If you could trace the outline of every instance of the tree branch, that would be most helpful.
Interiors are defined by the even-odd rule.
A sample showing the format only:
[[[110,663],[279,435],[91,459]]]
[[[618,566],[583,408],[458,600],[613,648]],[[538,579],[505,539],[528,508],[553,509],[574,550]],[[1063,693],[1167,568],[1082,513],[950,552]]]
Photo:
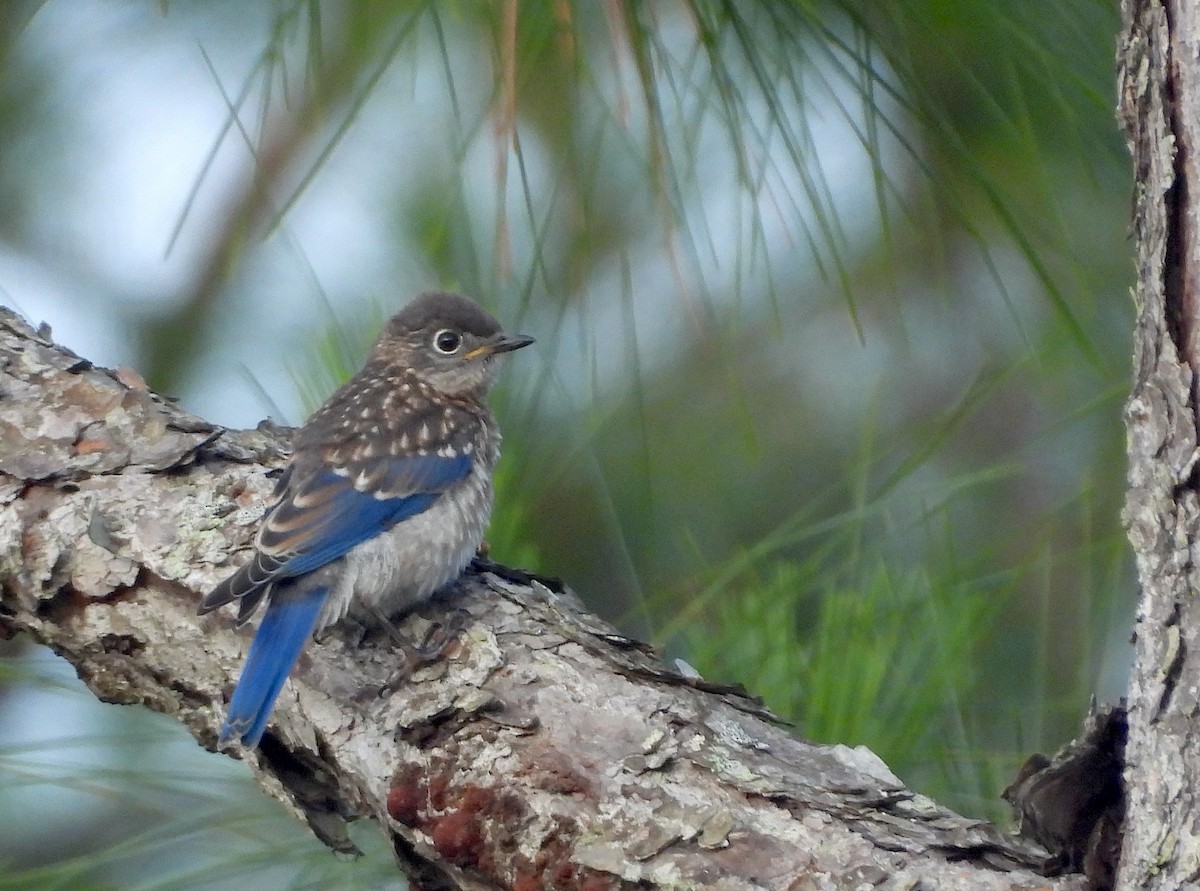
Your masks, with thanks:
[[[437,622],[454,628],[451,643],[437,662],[410,670],[388,635],[337,630],[309,648],[283,693],[261,749],[241,753],[266,788],[336,850],[353,851],[344,822],[364,815],[380,821],[405,872],[426,888],[796,888],[800,887],[1079,888],[1079,877],[1049,882],[1030,871],[1047,863],[1044,851],[947,810],[904,787],[866,748],[812,745],[790,735],[756,702],[735,690],[707,684],[666,666],[650,651],[588,614],[562,586],[483,563],[451,592],[405,617],[400,630],[417,640]],[[66,657],[101,700],[140,704],[177,717],[204,746],[214,746],[219,718],[251,636],[225,615],[196,617],[197,598],[242,558],[286,454],[286,432],[264,425],[253,431],[229,431],[207,424],[147,390],[133,374],[102,370],[44,339],[11,312],[0,312],[0,633],[27,633]]]

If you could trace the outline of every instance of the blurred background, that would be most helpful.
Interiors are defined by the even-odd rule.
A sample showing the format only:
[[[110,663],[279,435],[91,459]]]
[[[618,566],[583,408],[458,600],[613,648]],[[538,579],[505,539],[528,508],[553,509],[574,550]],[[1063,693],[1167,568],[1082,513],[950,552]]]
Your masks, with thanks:
[[[1099,0],[895,0],[885,4],[839,0],[461,0],[457,2],[48,0],[0,6],[0,299],[97,364],[131,366],[194,413],[230,427],[299,422],[358,364],[381,322],[416,292],[439,287],[468,293],[539,344],[510,362],[495,402],[507,438],[490,544],[497,559],[563,577],[602,615],[720,681],[740,681],[813,740],[869,745],[910,785],[967,814],[1005,821],[998,794],[1030,751],[1052,751],[1074,735],[1093,695],[1110,701],[1125,689],[1135,584],[1119,517],[1125,482],[1121,411],[1130,365],[1129,163],[1112,113],[1117,10]],[[356,827],[366,858],[339,862],[257,790],[243,764],[204,752],[170,719],[95,702],[55,656],[19,639],[0,646],[0,888],[401,887],[374,827]]]

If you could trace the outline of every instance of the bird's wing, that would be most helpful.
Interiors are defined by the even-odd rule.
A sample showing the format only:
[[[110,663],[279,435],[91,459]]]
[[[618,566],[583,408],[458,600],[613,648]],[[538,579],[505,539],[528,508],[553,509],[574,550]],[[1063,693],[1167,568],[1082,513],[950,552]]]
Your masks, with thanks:
[[[445,450],[443,454],[359,457],[343,463],[332,463],[309,453],[295,456],[283,493],[264,519],[251,560],[237,572],[213,589],[200,603],[201,614],[229,602],[244,598],[238,621],[246,620],[270,584],[315,570],[403,520],[427,510],[442,492],[469,474],[472,458],[461,450]]]

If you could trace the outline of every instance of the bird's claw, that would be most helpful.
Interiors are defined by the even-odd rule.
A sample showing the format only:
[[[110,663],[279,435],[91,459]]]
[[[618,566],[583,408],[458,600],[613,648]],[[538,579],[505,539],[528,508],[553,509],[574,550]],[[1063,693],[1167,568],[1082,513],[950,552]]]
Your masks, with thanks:
[[[465,627],[467,615],[463,610],[456,610],[444,622],[436,621],[431,623],[419,643],[413,643],[392,626],[393,641],[403,653],[402,664],[393,677],[380,690],[380,697],[390,696],[420,669],[438,662],[450,652],[457,643],[460,634]]]

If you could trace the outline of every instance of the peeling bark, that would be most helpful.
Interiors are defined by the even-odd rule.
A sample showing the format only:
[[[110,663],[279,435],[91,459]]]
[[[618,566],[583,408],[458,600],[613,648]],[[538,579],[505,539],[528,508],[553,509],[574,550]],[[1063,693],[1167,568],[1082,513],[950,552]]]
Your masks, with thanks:
[[[1197,552],[1200,517],[1196,476],[1198,420],[1195,371],[1200,357],[1200,278],[1200,226],[1196,225],[1200,195],[1200,12],[1195,3],[1122,0],[1124,34],[1119,50],[1119,113],[1133,156],[1135,179],[1133,228],[1137,250],[1136,322],[1133,387],[1126,409],[1130,483],[1124,518],[1136,556],[1141,590],[1135,630],[1135,657],[1129,697],[1126,780],[1128,807],[1118,880],[1118,888],[1179,889],[1200,884],[1200,834],[1195,830],[1200,776],[1200,606]]]
[[[1125,810],[1125,793],[1122,779],[1127,733],[1127,716],[1123,705],[1096,710],[1093,705],[1081,737],[1068,743],[1051,760],[1040,753],[1029,756],[1014,782],[1001,795],[1013,805],[1020,834],[1035,840],[1055,856],[1064,871],[1083,872],[1097,891],[1110,891],[1115,885]]]
[[[334,849],[352,853],[344,823],[363,816],[378,820],[391,840],[400,867],[423,888],[714,889],[889,888],[988,889],[1081,888],[1081,877],[1049,881],[1034,873],[1048,863],[1045,851],[955,814],[904,787],[878,758],[864,748],[811,745],[787,733],[759,704],[738,691],[686,677],[591,615],[560,585],[482,563],[452,591],[404,618],[399,629],[416,640],[438,622],[453,628],[451,643],[436,662],[405,673],[403,654],[385,634],[356,639],[338,630],[308,649],[283,693],[261,749],[242,753],[263,786]],[[38,335],[13,314],[0,310],[0,633],[26,633],[66,657],[97,696],[109,702],[141,704],[176,717],[204,746],[214,746],[220,716],[251,636],[224,615],[196,617],[197,598],[243,557],[287,450],[285,430],[236,431],[213,427],[147,391],[135,376],[98,369]]]

